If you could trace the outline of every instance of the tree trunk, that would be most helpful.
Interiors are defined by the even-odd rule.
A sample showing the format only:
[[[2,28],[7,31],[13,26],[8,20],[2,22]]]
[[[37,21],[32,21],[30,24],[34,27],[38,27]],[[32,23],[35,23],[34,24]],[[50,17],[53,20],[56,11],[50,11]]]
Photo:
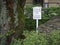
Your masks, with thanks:
[[[9,22],[7,23],[9,23],[9,27],[10,27],[9,31],[13,30],[14,32],[14,19],[15,21],[14,12],[14,8],[13,10],[14,4],[14,0],[6,0],[6,7],[8,11],[7,15],[8,15]],[[13,34],[9,34],[11,35],[7,36],[6,43],[6,45],[10,45],[10,42],[11,44]],[[11,33],[12,33],[12,32],[11,31]]]
[[[16,28],[16,36],[17,34],[16,38],[19,38],[21,39],[25,36],[22,35],[24,28],[25,23],[24,25],[25,21],[24,13],[24,9],[25,1],[27,0],[17,0],[18,2],[17,6],[18,18],[18,26]]]
[[[4,23],[2,26],[2,30],[3,28],[2,33],[4,33],[4,30],[7,29],[8,29],[7,27],[9,27],[9,29],[9,31],[12,30],[16,32],[13,34],[12,34],[8,36],[7,35],[6,44],[4,45],[10,45],[10,44],[12,40],[12,36],[14,36],[14,34],[17,35],[15,37],[22,39],[23,38],[24,40],[24,35],[22,35],[22,33],[24,29],[24,20],[25,22],[24,14],[24,10],[25,0],[16,0],[18,1],[17,8],[18,16],[17,14],[18,18],[18,25],[15,29],[15,22],[14,24],[15,19],[14,15],[15,17],[14,12],[14,8],[13,10],[14,4],[14,0],[3,0],[6,1],[6,5],[5,3],[7,9],[7,13],[6,15],[4,14],[6,11],[1,10],[3,11],[2,12],[5,12],[3,13],[2,13],[2,19],[4,19],[4,20],[1,20],[7,22],[8,21],[8,23]],[[9,17],[8,18],[8,20],[6,20],[5,19],[5,16]],[[3,8],[4,10],[5,5]],[[9,25],[7,25],[7,24],[8,24]],[[5,33],[6,33],[6,32],[5,31]]]
[[[11,19],[9,21],[10,29],[13,29],[14,27],[14,21],[15,17],[14,19],[14,13],[13,9],[14,5],[14,1],[12,0],[8,0],[6,1],[7,3],[6,4],[8,12],[8,17]]]

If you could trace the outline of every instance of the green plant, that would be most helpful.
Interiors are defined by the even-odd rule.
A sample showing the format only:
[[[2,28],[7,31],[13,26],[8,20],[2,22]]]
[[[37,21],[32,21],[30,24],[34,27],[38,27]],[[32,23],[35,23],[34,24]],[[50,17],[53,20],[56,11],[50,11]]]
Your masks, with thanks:
[[[33,20],[33,7],[37,6],[35,5],[31,5],[29,6],[25,6],[25,10],[24,13],[26,18],[25,19],[25,30],[35,30],[35,25],[36,27],[35,22],[35,20]],[[43,19],[39,20],[39,25],[40,25],[46,22],[54,16],[56,16],[60,14],[60,7],[53,7],[49,8],[42,8],[42,18]]]
[[[58,30],[54,30],[54,31],[50,33],[49,40],[49,44],[52,45],[60,45],[60,31]]]
[[[11,44],[9,45],[21,45],[21,44],[22,40],[21,42],[19,38],[19,40],[13,38]]]
[[[28,32],[30,31],[24,31],[24,33],[23,34],[27,37],[23,40],[19,39],[18,40],[13,38],[11,44],[12,45],[60,45],[60,31],[59,30],[55,30],[51,32],[48,36],[48,38],[45,33],[39,33],[39,34],[34,31]]]
[[[26,36],[26,39],[24,39],[24,43],[22,44],[27,45],[47,45],[48,44],[44,33],[39,33],[39,34],[34,31],[28,32],[28,31],[23,34]]]

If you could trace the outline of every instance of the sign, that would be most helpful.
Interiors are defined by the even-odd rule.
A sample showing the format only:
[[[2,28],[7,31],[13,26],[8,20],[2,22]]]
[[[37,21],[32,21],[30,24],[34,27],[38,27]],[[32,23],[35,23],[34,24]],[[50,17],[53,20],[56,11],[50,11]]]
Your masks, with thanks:
[[[33,19],[41,19],[41,8],[43,7],[33,7]]]
[[[36,21],[36,31],[38,34],[38,19],[41,19],[41,11],[42,7],[33,7],[33,19],[37,20]]]

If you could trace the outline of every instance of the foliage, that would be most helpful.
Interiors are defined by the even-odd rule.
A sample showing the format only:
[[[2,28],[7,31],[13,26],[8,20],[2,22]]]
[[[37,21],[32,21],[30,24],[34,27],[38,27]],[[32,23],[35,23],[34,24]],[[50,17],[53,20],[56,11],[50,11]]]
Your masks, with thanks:
[[[51,7],[49,8],[42,8],[42,19],[50,19],[52,17],[60,14],[60,7]],[[34,7],[37,5],[33,5],[29,6],[25,6],[25,16],[28,18],[32,18],[33,16],[33,12],[32,14],[33,10],[33,6]]]
[[[30,19],[26,19],[25,24],[25,30],[29,30],[30,31],[35,30],[35,24],[36,26],[35,21],[36,20]]]
[[[26,32],[24,33],[26,37],[26,39],[24,39],[24,45],[47,45],[47,42],[46,37],[44,33],[39,33],[39,34],[34,31],[30,31],[32,32]]]
[[[56,16],[60,14],[59,10],[60,11],[60,7],[43,8],[42,10],[44,11],[44,14],[42,15],[43,16],[43,19],[49,19],[52,18],[53,16]],[[43,15],[44,15],[44,16]]]
[[[54,45],[60,45],[60,31],[58,30],[54,30],[54,31],[50,33],[49,40],[49,44]]]
[[[31,32],[27,31],[24,31],[23,36],[24,34],[26,38],[22,40],[21,39],[17,39],[13,38],[11,44],[12,45],[60,45],[60,31],[59,30],[55,30],[51,32],[50,33],[47,37],[45,33],[39,33],[39,34],[34,31],[29,31]],[[4,45],[6,37],[7,36],[2,36],[5,38],[2,38],[2,45]],[[1,36],[1,35],[0,34],[0,36]]]
[[[10,45],[21,45],[21,41],[19,40],[17,40],[13,38],[13,39]]]
[[[22,45],[39,45],[37,44],[42,45],[47,45],[48,41],[47,43],[46,37],[44,33],[41,33],[38,35],[39,34],[34,31],[28,32],[30,31],[24,31],[24,33],[23,33],[26,37],[27,38],[23,40],[21,41],[19,38],[18,40],[14,39],[13,40],[11,44],[12,45],[21,45],[22,42],[23,41],[23,44]]]
[[[25,29],[30,30],[35,30],[35,25],[36,27],[35,22],[35,20],[33,20],[33,7],[37,6],[36,5],[32,5],[30,6],[25,6],[25,10],[24,13],[26,18],[25,21]],[[39,25],[40,25],[46,22],[51,18],[54,16],[56,16],[60,14],[60,7],[52,7],[50,8],[42,8],[42,18],[43,19],[39,20]]]

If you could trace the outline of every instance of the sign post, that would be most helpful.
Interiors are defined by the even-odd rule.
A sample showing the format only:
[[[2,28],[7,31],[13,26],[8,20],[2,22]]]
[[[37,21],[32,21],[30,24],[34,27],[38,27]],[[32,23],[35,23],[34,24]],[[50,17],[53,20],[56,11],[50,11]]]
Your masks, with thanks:
[[[36,19],[36,31],[38,34],[38,19]]]
[[[42,7],[33,7],[33,19],[36,20],[36,31],[38,34],[38,20],[41,19],[41,11]]]

